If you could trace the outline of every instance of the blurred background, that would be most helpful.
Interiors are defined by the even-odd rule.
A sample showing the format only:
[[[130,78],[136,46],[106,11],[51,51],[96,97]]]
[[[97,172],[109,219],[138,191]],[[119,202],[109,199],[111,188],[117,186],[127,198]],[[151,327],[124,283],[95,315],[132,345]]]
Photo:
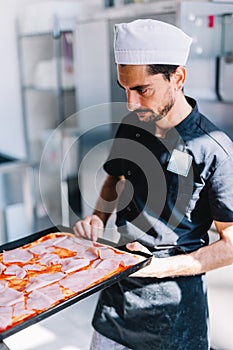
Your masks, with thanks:
[[[0,238],[1,244],[58,224],[72,226],[77,219],[91,212],[104,176],[102,165],[108,153],[115,124],[126,114],[125,95],[116,83],[116,71],[113,56],[113,27],[115,23],[141,18],[159,19],[177,25],[194,39],[187,67],[188,73],[185,94],[197,99],[200,111],[233,138],[233,1],[187,1],[163,0],[159,1],[89,0],[43,0],[9,0],[3,4],[0,13],[0,38],[2,45],[0,60]],[[46,346],[46,339],[42,345],[36,343],[36,336],[31,337],[29,333],[43,335],[42,329],[34,331],[30,326],[27,331],[28,349],[47,349],[86,350],[90,341],[91,331],[90,321],[97,296],[71,307],[39,325],[49,334],[49,330],[52,335]],[[214,349],[233,350],[233,336],[231,329],[233,310],[233,270],[231,266],[208,273],[210,310],[211,341]],[[20,333],[7,340],[11,349],[26,349],[25,337]],[[112,220],[106,234],[109,239],[117,241],[118,237]],[[58,345],[64,323],[68,320],[65,340]],[[212,241],[219,239],[213,227],[209,232]]]

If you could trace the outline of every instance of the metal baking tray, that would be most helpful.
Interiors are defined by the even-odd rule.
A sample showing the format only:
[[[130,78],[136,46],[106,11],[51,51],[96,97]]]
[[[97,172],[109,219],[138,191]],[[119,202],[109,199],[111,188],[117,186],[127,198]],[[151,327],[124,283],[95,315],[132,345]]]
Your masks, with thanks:
[[[148,265],[152,259],[152,255],[142,252],[138,252],[134,251],[133,254],[135,254],[144,257],[145,259],[121,272],[120,272],[113,276],[73,296],[66,300],[62,301],[58,304],[49,308],[48,309],[37,314],[28,319],[24,320],[20,323],[0,333],[0,341],[7,337],[16,333],[29,326],[37,323],[44,319],[73,304],[117,282],[144,267]],[[6,250],[14,249],[35,241],[45,235],[50,233],[57,232],[66,232],[73,233],[72,229],[70,228],[59,225],[60,226],[54,226],[14,241],[4,244],[0,246],[0,253]],[[111,246],[114,244],[103,239],[99,239],[97,242]],[[131,252],[126,249],[126,246],[117,247],[114,245],[114,248],[124,251]]]

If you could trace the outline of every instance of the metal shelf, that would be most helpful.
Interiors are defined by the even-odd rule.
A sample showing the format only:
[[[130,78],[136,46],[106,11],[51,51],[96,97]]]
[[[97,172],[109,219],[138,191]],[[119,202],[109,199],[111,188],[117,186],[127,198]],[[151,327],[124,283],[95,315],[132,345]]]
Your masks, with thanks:
[[[61,60],[60,59],[62,56],[62,48],[61,39],[63,34],[68,33],[73,33],[72,29],[60,29],[59,21],[55,16],[53,26],[50,31],[33,32],[25,33],[20,31],[20,26],[18,22],[16,23],[17,39],[18,57],[20,72],[20,80],[21,96],[23,120],[24,139],[25,139],[26,156],[29,161],[33,161],[33,157],[31,153],[30,140],[30,130],[28,130],[28,120],[30,116],[28,112],[28,98],[27,93],[30,91],[42,93],[46,94],[49,93],[54,94],[54,103],[56,107],[56,120],[55,122],[57,126],[61,124],[65,119],[64,93],[74,93],[74,106],[75,104],[75,87],[64,87],[62,83],[62,78],[61,74],[62,70]],[[48,40],[51,40],[51,44],[53,45],[53,57],[55,60],[56,68],[56,86],[41,87],[34,84],[29,83],[25,83],[25,58],[25,54],[23,50],[23,45],[24,39],[33,39],[40,38],[43,37],[48,37]]]
[[[40,148],[32,150],[36,142],[40,142],[40,137],[44,130],[54,128],[58,128],[66,119],[66,109],[70,110],[68,115],[73,115],[76,111],[75,86],[63,86],[62,75],[62,70],[63,44],[64,34],[72,34],[74,30],[67,28],[62,28],[62,25],[57,18],[54,18],[53,26],[50,31],[30,32],[22,32],[18,22],[16,28],[17,36],[18,60],[19,64],[21,97],[24,135],[25,141],[26,156],[28,161],[32,166],[34,171],[34,184],[36,187],[34,191],[37,208],[41,205],[39,177],[39,166],[42,156]],[[48,57],[55,62],[55,76],[51,77],[51,87],[46,75],[46,83],[45,87],[31,82],[32,76],[30,73],[35,65],[41,60],[48,60]],[[67,180],[67,193],[69,193],[68,182],[69,178],[66,179],[62,180],[62,184],[59,184],[58,179],[54,179],[49,190],[55,193],[61,192],[58,186],[63,186]],[[61,212],[58,216],[64,224],[64,219],[67,215],[64,211],[64,200],[61,196]],[[40,111],[45,120],[37,122],[36,117],[40,115]],[[56,151],[62,154],[63,148],[62,143]],[[48,180],[52,179],[48,168]],[[35,52],[30,50],[30,45],[35,48]],[[35,131],[33,137],[31,136],[32,128]],[[36,216],[35,220],[37,223],[40,218]],[[48,110],[46,104],[47,100],[49,105]],[[41,37],[46,39],[40,41]],[[37,101],[33,106],[33,101]],[[35,210],[35,215],[37,215],[37,210]],[[36,231],[40,227],[35,227]],[[59,199],[55,196],[57,201]],[[34,140],[38,137],[37,141]]]
[[[57,37],[57,35],[61,35],[67,33],[73,33],[73,30],[69,29],[61,29],[58,31],[50,31],[32,32],[18,33],[18,39],[31,38],[33,38],[47,36]]]
[[[23,84],[22,89],[26,90],[30,90],[32,91],[45,93],[50,92],[56,94],[57,92],[57,88],[53,87],[55,88],[47,87],[48,88],[39,87],[35,85],[24,85]],[[75,93],[75,87],[65,88],[67,87],[60,87],[61,91],[64,93],[68,92],[69,93]]]

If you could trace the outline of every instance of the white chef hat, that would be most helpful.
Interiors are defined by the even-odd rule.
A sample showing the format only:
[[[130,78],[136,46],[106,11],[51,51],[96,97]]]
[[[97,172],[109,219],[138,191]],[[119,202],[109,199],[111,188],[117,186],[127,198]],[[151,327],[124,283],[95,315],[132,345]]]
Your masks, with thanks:
[[[139,19],[128,23],[124,23],[116,24],[114,30],[114,44],[115,62],[118,64],[141,65],[148,64],[156,64],[179,65],[185,66],[189,53],[190,47],[193,39],[187,35],[180,29],[167,23],[156,20],[148,19]]]

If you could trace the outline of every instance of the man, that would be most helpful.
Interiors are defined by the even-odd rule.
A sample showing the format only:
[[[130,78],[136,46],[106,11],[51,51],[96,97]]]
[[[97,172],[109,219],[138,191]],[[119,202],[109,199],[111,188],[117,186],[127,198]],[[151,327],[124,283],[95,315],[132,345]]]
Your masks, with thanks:
[[[191,38],[174,26],[155,20],[138,20],[127,24],[119,24],[115,26],[115,40],[114,45],[119,84],[125,91],[127,96],[129,115],[125,117],[119,127],[108,159],[104,166],[108,174],[93,214],[76,223],[74,230],[76,235],[95,240],[102,234],[105,225],[113,210],[117,207],[117,216],[116,223],[124,239],[128,237],[128,249],[150,251],[153,255],[152,263],[128,278],[104,290],[101,294],[93,320],[95,330],[92,345],[93,350],[107,349],[166,350],[204,350],[209,348],[208,333],[208,312],[205,279],[205,272],[233,263],[233,147],[230,139],[199,112],[195,100],[184,96],[183,89],[186,77],[186,63],[191,43]],[[208,231],[213,221],[219,234],[219,241],[209,245]]]

